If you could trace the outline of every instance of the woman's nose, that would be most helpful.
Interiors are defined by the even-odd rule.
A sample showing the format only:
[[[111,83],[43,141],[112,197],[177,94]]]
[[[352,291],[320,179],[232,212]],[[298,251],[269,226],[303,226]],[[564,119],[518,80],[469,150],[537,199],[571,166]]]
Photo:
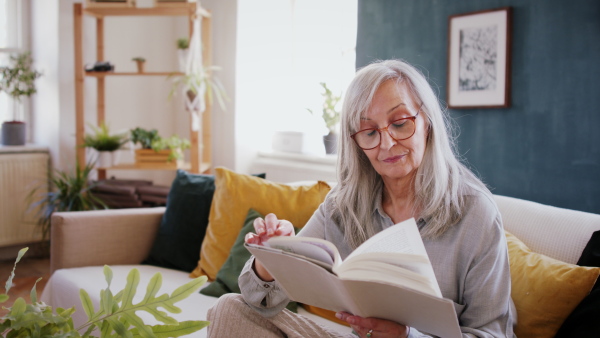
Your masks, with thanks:
[[[397,144],[397,141],[393,138],[392,137],[387,130],[387,129],[380,131],[381,135],[381,142],[380,147],[387,149],[389,149],[396,144]]]

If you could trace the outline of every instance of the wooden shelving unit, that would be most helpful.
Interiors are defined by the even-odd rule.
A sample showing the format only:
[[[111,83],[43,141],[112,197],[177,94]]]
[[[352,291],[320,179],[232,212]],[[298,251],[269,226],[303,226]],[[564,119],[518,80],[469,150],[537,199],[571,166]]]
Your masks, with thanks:
[[[75,85],[76,127],[77,161],[82,168],[86,163],[85,150],[82,146],[85,132],[84,109],[84,81],[85,77],[95,78],[97,82],[97,116],[96,123],[100,126],[105,120],[105,78],[115,76],[167,76],[175,74],[184,75],[178,71],[168,72],[85,72],[83,57],[83,15],[94,17],[96,21],[96,61],[104,61],[104,18],[108,16],[185,16],[189,18],[189,31],[191,37],[193,25],[193,20],[197,14],[196,3],[178,3],[174,5],[149,8],[122,7],[102,7],[84,8],[81,3],[74,3]],[[211,168],[211,133],[210,128],[211,108],[207,101],[206,111],[202,115],[202,130],[196,131],[190,128],[190,162],[178,168],[187,170],[193,173],[207,173]],[[206,66],[211,64],[211,24],[210,17],[203,17],[202,24],[203,59]],[[165,170],[164,166],[158,165],[154,168],[141,168],[132,163],[106,168],[98,168],[98,179],[106,179],[106,170]],[[206,13],[205,9],[199,9]]]

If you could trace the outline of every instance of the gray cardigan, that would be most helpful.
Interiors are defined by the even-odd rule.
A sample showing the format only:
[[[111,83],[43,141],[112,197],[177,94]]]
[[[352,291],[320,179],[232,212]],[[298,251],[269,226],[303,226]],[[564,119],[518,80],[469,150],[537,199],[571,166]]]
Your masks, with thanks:
[[[511,285],[507,246],[499,210],[490,195],[475,191],[467,197],[467,207],[460,222],[435,239],[424,239],[424,244],[444,298],[453,300],[464,337],[513,337],[514,306],[510,297]],[[264,282],[253,272],[253,257],[246,264],[239,278],[239,284],[244,298],[248,304],[263,315],[268,317],[274,315],[283,309],[289,300],[276,282]],[[331,220],[331,211],[327,207],[332,204],[325,202],[320,205],[298,236],[322,238],[335,244],[343,258],[347,257],[352,251],[339,229]],[[380,200],[374,213],[375,224],[381,230],[393,225],[393,220],[383,211]],[[419,337],[424,335],[413,328],[410,337]],[[428,225],[421,219],[418,223],[419,230]]]

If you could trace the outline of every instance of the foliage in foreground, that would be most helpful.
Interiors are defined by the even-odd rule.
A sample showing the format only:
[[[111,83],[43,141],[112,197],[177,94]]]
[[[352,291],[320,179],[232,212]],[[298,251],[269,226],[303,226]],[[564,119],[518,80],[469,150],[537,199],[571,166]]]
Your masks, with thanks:
[[[52,307],[38,301],[35,284],[30,293],[30,305],[21,297],[15,301],[8,314],[0,318],[0,336],[9,338],[28,337],[126,337],[134,338],[143,337],[179,337],[193,333],[207,326],[210,322],[204,321],[178,321],[159,309],[159,307],[171,313],[180,313],[181,309],[174,305],[198,290],[207,281],[205,276],[194,279],[178,288],[170,294],[157,295],[162,283],[162,274],[156,273],[147,285],[145,297],[139,302],[134,304],[133,300],[140,280],[140,275],[138,270],[134,268],[129,272],[125,288],[114,296],[110,289],[113,273],[109,266],[104,266],[104,275],[108,285],[106,289],[101,290],[100,297],[100,307],[95,309],[90,297],[84,289],[79,290],[82,306],[88,317],[88,321],[79,327],[75,328],[71,317],[75,310],[75,306],[68,309],[58,308],[54,312]],[[5,294],[0,294],[0,303],[6,302],[9,298],[8,293],[11,287],[16,265],[29,248],[25,248],[20,250],[13,269],[5,285]],[[165,325],[146,325],[135,312],[144,311],[149,313]]]

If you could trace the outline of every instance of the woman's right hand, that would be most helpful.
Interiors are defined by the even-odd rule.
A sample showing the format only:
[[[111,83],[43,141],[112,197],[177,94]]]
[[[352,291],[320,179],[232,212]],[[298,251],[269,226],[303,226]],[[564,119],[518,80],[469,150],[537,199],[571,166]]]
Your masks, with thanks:
[[[278,220],[275,214],[269,213],[264,220],[261,218],[256,218],[254,222],[254,226],[256,233],[248,233],[245,237],[245,243],[252,244],[263,245],[269,238],[277,236],[295,236],[295,232],[292,223],[286,220]],[[259,261],[255,259],[253,268],[258,277],[264,281],[273,281],[274,279]]]
[[[263,245],[269,238],[279,236],[295,236],[294,228],[291,222],[284,220],[279,220],[274,213],[269,213],[264,219],[260,218],[256,218],[254,221],[254,226],[256,233],[248,233],[245,237],[245,243],[252,244]]]

